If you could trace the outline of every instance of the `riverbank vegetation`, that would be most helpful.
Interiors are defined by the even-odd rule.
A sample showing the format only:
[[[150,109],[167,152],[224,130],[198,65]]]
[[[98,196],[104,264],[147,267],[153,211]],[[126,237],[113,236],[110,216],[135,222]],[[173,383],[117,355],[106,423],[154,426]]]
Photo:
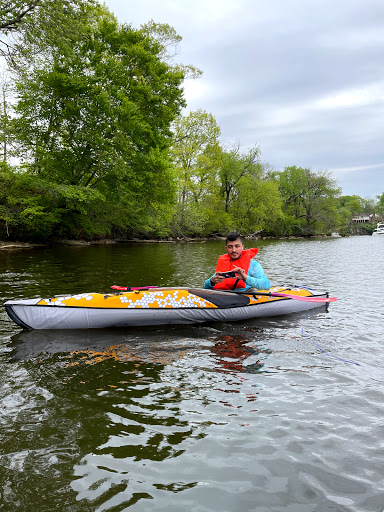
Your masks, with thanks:
[[[54,0],[50,2],[30,1],[11,3],[0,9],[1,53],[6,70],[1,87],[0,140],[0,240],[46,240],[58,238],[87,239],[137,237],[147,238],[197,236],[208,236],[236,229],[245,234],[260,233],[264,236],[309,236],[337,232],[348,233],[353,215],[374,212],[384,214],[384,193],[374,199],[343,195],[337,183],[327,171],[291,166],[278,172],[262,161],[261,151],[256,142],[252,148],[243,149],[239,143],[225,147],[220,141],[220,129],[213,115],[202,110],[184,114],[183,84],[186,78],[197,77],[202,73],[196,67],[177,64],[175,59],[181,38],[170,25],[151,22],[139,29],[120,24],[106,7],[93,0]]]

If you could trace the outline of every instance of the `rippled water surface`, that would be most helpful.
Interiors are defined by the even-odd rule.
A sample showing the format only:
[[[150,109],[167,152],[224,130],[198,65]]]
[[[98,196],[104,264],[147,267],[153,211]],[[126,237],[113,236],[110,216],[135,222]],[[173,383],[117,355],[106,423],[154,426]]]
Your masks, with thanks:
[[[74,512],[103,511],[228,511],[293,512],[332,511],[381,512],[384,508],[384,303],[384,237],[365,237],[247,242],[246,247],[259,246],[258,258],[274,285],[299,284],[327,290],[340,299],[327,310],[322,306],[309,313],[229,324],[217,323],[204,325],[85,331],[22,331],[0,310],[0,420],[1,424],[0,511],[57,511]],[[223,242],[179,244],[133,244],[41,249],[0,252],[0,294],[2,300],[92,291],[107,292],[111,284],[202,286],[204,279],[212,274],[218,255],[223,252]]]

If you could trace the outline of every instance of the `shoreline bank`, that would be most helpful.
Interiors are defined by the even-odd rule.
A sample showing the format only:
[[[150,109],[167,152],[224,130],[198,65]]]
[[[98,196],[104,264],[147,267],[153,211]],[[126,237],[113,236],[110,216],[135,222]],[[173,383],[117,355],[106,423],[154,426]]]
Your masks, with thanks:
[[[81,247],[99,245],[130,244],[128,243],[190,243],[217,240],[221,240],[225,241],[225,237],[216,236],[214,237],[199,237],[197,238],[187,237],[160,239],[141,239],[137,238],[127,239],[107,239],[90,241],[80,240],[54,240],[46,243],[38,242],[22,242],[16,241],[8,242],[0,240],[0,250],[9,250],[28,249],[44,247],[44,248],[62,246]],[[340,235],[335,233],[331,235],[319,235],[312,237],[286,236],[284,237],[269,237],[243,236],[244,240],[249,241],[258,241],[271,239],[288,240],[295,240],[317,238],[331,238],[340,237]]]

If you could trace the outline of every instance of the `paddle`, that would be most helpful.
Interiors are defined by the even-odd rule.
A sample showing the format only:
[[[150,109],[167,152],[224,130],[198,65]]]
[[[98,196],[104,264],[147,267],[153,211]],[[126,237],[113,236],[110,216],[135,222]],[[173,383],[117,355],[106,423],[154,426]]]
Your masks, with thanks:
[[[310,302],[327,303],[333,302],[338,299],[335,297],[319,297],[303,296],[288,294],[277,292],[263,292],[247,290],[242,289],[240,290],[227,290],[235,293],[257,296],[261,296],[278,297],[289,298],[295,300]],[[112,285],[111,288],[117,290],[123,291],[140,290],[144,290],[158,288],[157,286],[153,286],[135,287]]]
[[[260,296],[283,297],[301,301],[327,303],[336,301],[338,299],[335,297],[318,297],[304,296],[294,295],[276,292],[249,292],[247,294],[251,294],[255,296],[261,295]],[[247,293],[247,291],[241,293]]]

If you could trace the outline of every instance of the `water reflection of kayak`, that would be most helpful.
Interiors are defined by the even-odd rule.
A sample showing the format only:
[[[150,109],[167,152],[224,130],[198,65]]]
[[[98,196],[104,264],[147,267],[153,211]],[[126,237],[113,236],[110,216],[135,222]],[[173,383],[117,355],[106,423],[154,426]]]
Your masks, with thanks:
[[[94,293],[60,296],[44,299],[9,300],[4,304],[9,317],[24,329],[82,329],[173,324],[190,324],[214,321],[237,321],[247,319],[275,316],[305,311],[337,299],[328,297],[328,293],[311,290],[307,288],[276,287],[268,291],[260,291],[237,293],[212,290],[174,287],[176,288],[161,288],[133,289],[125,292],[106,294]]]
[[[175,326],[171,329],[167,326],[154,329],[150,327],[125,328],[77,330],[22,330],[12,336],[10,345],[11,353],[11,359],[15,361],[32,359],[38,356],[44,358],[54,354],[60,354],[69,360],[72,358],[82,360],[83,364],[89,365],[102,359],[112,358],[117,361],[144,361],[148,363],[169,364],[185,355],[188,349],[194,347],[196,341],[202,339],[206,341],[207,331],[195,331],[196,339],[191,339],[187,337],[189,327]]]

